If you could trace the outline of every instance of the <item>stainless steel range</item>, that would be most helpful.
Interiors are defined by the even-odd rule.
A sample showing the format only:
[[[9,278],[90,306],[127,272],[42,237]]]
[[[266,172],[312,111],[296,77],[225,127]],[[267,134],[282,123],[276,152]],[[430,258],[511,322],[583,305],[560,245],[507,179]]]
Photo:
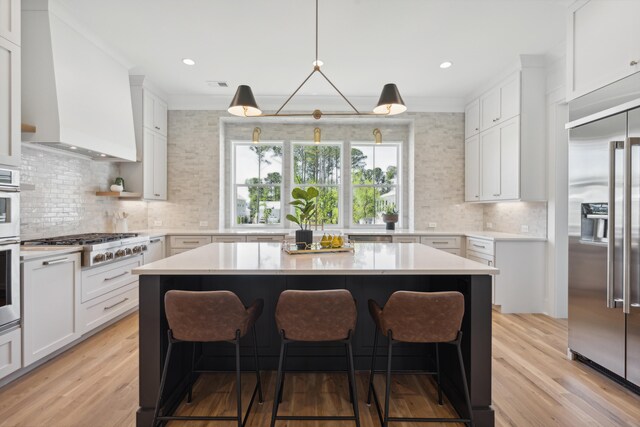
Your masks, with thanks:
[[[89,267],[97,265],[101,265],[141,254],[146,251],[150,240],[148,236],[142,236],[135,233],[91,233],[87,234],[70,235],[48,238],[28,240],[23,241],[22,244],[26,246],[82,246],[82,267]]]

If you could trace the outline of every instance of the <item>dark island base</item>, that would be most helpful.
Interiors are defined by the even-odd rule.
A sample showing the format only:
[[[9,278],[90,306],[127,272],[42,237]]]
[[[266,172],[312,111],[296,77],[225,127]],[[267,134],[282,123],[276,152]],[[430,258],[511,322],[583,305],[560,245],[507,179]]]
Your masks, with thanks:
[[[164,314],[164,294],[171,289],[202,291],[207,290],[229,290],[237,294],[246,305],[258,297],[265,300],[264,312],[256,325],[257,331],[261,370],[276,370],[280,341],[274,317],[275,306],[280,293],[286,289],[321,289],[344,288],[350,290],[357,302],[358,322],[353,340],[355,366],[357,370],[366,371],[370,368],[375,326],[368,313],[367,301],[372,298],[382,305],[395,290],[433,291],[456,290],[465,295],[465,314],[462,327],[463,337],[462,348],[474,414],[474,424],[479,427],[494,426],[494,412],[491,406],[491,276],[388,276],[384,275],[304,276],[281,275],[241,276],[161,276],[141,275],[140,280],[140,406],[137,415],[137,427],[147,427],[151,425],[164,360],[167,348],[167,323]],[[287,370],[328,371],[347,370],[343,346],[336,344],[317,344],[293,345],[288,352]],[[185,378],[190,366],[191,355],[190,344],[175,345],[167,382],[166,403],[174,408],[186,394]],[[455,349],[444,344],[441,348],[442,383],[446,395],[461,416],[466,415]],[[394,347],[393,370],[433,370],[434,345],[401,344]],[[199,369],[230,371],[235,369],[234,348],[226,343],[197,345]],[[243,345],[242,370],[254,369],[249,337],[245,337]],[[385,369],[386,357],[378,357],[376,369]],[[385,355],[386,347],[382,344],[378,354]]]

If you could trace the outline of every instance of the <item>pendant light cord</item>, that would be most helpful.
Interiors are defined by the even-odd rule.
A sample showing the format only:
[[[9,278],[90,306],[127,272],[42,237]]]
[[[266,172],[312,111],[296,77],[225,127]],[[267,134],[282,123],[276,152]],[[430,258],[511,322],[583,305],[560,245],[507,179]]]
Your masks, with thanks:
[[[316,56],[315,54],[316,65],[318,65],[318,0],[316,0],[316,19],[315,23],[316,29],[315,39]]]

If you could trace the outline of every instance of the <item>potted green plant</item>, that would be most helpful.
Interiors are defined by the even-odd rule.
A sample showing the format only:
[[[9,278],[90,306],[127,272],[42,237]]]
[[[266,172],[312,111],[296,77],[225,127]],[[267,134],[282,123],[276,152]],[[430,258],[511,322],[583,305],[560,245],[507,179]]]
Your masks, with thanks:
[[[395,223],[397,223],[399,219],[398,211],[395,203],[389,203],[386,207],[384,212],[382,216],[383,221],[386,223],[386,230],[395,230]]]
[[[314,187],[309,187],[305,190],[301,188],[297,187],[293,189],[291,194],[294,200],[289,203],[295,207],[295,215],[289,214],[285,217],[289,220],[299,225],[300,229],[296,231],[296,235],[295,239],[299,249],[304,249],[313,243],[313,233],[310,227],[310,223],[316,212],[316,204],[315,200],[320,192]]]

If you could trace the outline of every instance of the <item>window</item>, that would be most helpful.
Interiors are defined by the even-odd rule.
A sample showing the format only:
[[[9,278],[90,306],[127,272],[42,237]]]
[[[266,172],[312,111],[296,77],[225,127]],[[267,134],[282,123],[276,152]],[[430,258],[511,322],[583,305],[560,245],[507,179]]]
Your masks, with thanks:
[[[292,143],[293,161],[293,187],[305,188],[309,186],[315,186],[319,191],[317,203],[318,223],[330,224],[335,225],[340,223],[341,166],[341,157],[342,143],[325,143],[318,145],[311,143],[297,143]]]
[[[351,145],[352,218],[352,225],[378,225],[383,224],[382,215],[388,207],[399,207],[399,187],[398,183],[399,167],[399,155],[400,148],[399,144],[388,144],[380,145],[360,143]]]
[[[268,225],[275,224],[280,225],[282,221],[282,169],[283,147],[281,143],[262,143],[258,145],[250,143],[234,143],[233,148],[234,182],[235,218],[236,224],[255,224]]]

